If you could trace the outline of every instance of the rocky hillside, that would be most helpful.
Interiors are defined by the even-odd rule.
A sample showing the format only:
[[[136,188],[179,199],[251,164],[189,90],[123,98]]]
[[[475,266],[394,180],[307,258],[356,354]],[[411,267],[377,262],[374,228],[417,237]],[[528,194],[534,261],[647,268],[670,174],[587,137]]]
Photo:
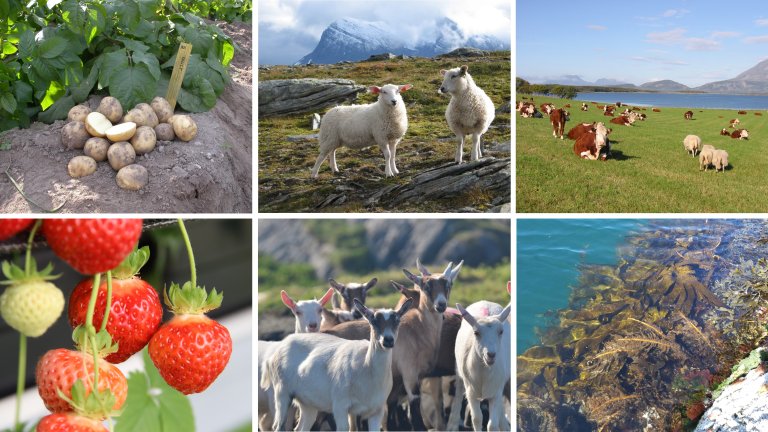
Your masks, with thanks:
[[[639,86],[642,89],[656,91],[680,91],[689,90],[690,88],[683,84],[670,80],[659,80],[661,81],[656,81],[645,83]]]
[[[753,67],[733,78],[728,80],[713,82],[697,87],[696,89],[708,92],[734,94],[768,93],[768,60],[764,60]]]

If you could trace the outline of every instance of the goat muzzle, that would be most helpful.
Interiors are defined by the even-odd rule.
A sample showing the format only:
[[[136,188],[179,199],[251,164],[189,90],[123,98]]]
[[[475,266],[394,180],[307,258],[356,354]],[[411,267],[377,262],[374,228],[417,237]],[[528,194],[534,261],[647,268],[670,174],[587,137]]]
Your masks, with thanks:
[[[382,346],[386,348],[392,348],[394,347],[394,343],[395,341],[393,337],[389,336],[386,336],[382,338]]]

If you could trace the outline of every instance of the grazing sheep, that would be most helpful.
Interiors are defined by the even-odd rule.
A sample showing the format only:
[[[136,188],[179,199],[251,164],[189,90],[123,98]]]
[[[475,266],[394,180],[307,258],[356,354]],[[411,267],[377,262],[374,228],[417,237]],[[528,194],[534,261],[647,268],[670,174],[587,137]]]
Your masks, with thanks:
[[[695,135],[687,135],[683,141],[684,148],[686,152],[691,153],[692,157],[695,157],[701,146],[701,138]]]
[[[455,162],[462,163],[464,142],[466,134],[472,134],[471,162],[482,157],[481,144],[481,137],[488,129],[495,116],[495,108],[492,101],[481,88],[477,86],[468,71],[468,67],[464,65],[458,68],[439,71],[444,78],[438,93],[450,94],[451,98],[445,114],[449,127],[459,140],[455,155]],[[531,115],[536,116],[535,109]]]
[[[714,165],[716,172],[719,170],[723,172],[728,165],[729,164],[728,159],[728,153],[724,150],[714,150],[712,158],[712,164]]]
[[[464,319],[456,339],[455,354],[457,365],[457,374],[462,382],[472,417],[474,431],[483,431],[482,420],[483,416],[480,406],[482,400],[489,400],[489,419],[487,430],[500,430],[504,412],[504,387],[511,377],[511,361],[510,357],[511,345],[510,323],[507,319],[512,305],[503,308],[498,304],[486,301],[475,302],[464,310],[461,304],[456,305]]]
[[[413,301],[407,301],[399,310],[385,310],[373,312],[355,299],[355,305],[370,326],[370,337],[368,341],[342,339],[328,334],[310,335],[297,334],[286,337],[265,365],[265,372],[260,383],[263,388],[274,387],[275,412],[274,429],[284,430],[288,410],[292,398],[300,409],[300,418],[297,430],[309,430],[320,411],[332,413],[338,430],[350,430],[349,418],[355,415],[368,420],[370,430],[380,431],[385,411],[385,403],[392,387],[392,349],[396,343],[401,318],[410,307]]]
[[[408,129],[408,122],[405,105],[402,98],[401,93],[413,87],[409,84],[405,85],[396,85],[388,84],[381,87],[373,86],[369,88],[370,92],[379,95],[377,102],[365,105],[339,106],[333,108],[326,113],[322,120],[319,133],[320,153],[310,175],[316,179],[320,167],[324,160],[330,155],[330,165],[333,172],[339,171],[336,161],[336,150],[341,147],[360,149],[377,144],[385,156],[385,175],[389,177],[399,173],[395,161],[396,147]]]
[[[715,150],[712,146],[708,145],[704,145],[699,155],[700,171],[706,171],[712,163],[713,158]]]
[[[745,129],[735,129],[731,134],[731,138],[736,139],[741,139],[739,140],[746,139],[744,140],[749,139],[749,134],[747,130]]]

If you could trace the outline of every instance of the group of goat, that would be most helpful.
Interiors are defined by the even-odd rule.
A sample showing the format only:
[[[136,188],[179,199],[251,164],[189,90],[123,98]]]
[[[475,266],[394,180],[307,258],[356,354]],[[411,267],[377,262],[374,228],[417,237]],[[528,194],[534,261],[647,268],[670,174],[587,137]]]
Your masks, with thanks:
[[[320,167],[327,157],[333,173],[339,171],[336,161],[336,149],[343,147],[358,149],[377,145],[385,157],[385,176],[390,177],[399,173],[395,160],[397,146],[407,131],[408,123],[406,109],[401,93],[411,89],[412,85],[398,85],[388,84],[381,87],[375,86],[368,87],[370,92],[378,95],[378,100],[371,104],[334,107],[325,114],[321,121],[319,135],[319,155],[311,171],[311,177],[317,178]],[[455,154],[454,162],[462,163],[465,135],[472,134],[471,162],[482,158],[480,138],[488,129],[495,116],[495,108],[492,101],[481,88],[477,86],[468,71],[468,67],[464,65],[460,67],[440,71],[443,81],[437,93],[451,95],[445,114],[448,126],[458,139],[458,144]]]
[[[315,422],[333,421],[331,430],[356,430],[367,422],[367,430],[380,431],[397,412],[402,402],[408,406],[408,420],[415,429],[430,427],[439,430],[458,430],[463,401],[465,394],[474,430],[484,430],[481,401],[488,400],[487,430],[510,430],[511,335],[510,308],[488,301],[479,301],[465,308],[457,303],[455,309],[449,307],[450,294],[463,263],[449,263],[442,273],[432,273],[417,260],[418,275],[403,268],[404,274],[414,287],[408,288],[394,281],[391,285],[402,294],[394,309],[372,309],[365,306],[366,293],[378,282],[375,278],[365,284],[329,282],[331,286],[320,300],[293,301],[285,291],[280,292],[283,302],[295,315],[295,333],[280,341],[258,341],[258,374],[260,385],[258,396],[260,430],[292,430],[298,408],[298,430],[310,430]],[[455,374],[455,392],[446,425],[441,387]],[[435,401],[433,416],[427,416],[424,402],[429,396]],[[332,299],[333,310],[324,307]]]

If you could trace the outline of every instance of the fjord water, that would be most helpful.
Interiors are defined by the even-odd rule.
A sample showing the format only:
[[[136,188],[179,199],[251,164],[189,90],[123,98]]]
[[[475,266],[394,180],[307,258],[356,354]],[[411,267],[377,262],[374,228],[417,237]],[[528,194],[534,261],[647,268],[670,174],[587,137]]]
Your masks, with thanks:
[[[534,329],[546,327],[548,321],[546,313],[567,307],[571,287],[577,284],[579,273],[579,264],[611,264],[617,261],[617,248],[628,235],[639,230],[646,221],[633,219],[540,219],[532,220],[522,219],[517,221],[517,353],[521,353],[527,348],[540,342]]]
[[[611,103],[620,102],[625,105],[644,106],[715,109],[731,109],[756,110],[768,109],[768,96],[736,95],[692,93],[651,93],[629,92],[582,92],[577,95],[576,100],[592,101],[603,103]]]

